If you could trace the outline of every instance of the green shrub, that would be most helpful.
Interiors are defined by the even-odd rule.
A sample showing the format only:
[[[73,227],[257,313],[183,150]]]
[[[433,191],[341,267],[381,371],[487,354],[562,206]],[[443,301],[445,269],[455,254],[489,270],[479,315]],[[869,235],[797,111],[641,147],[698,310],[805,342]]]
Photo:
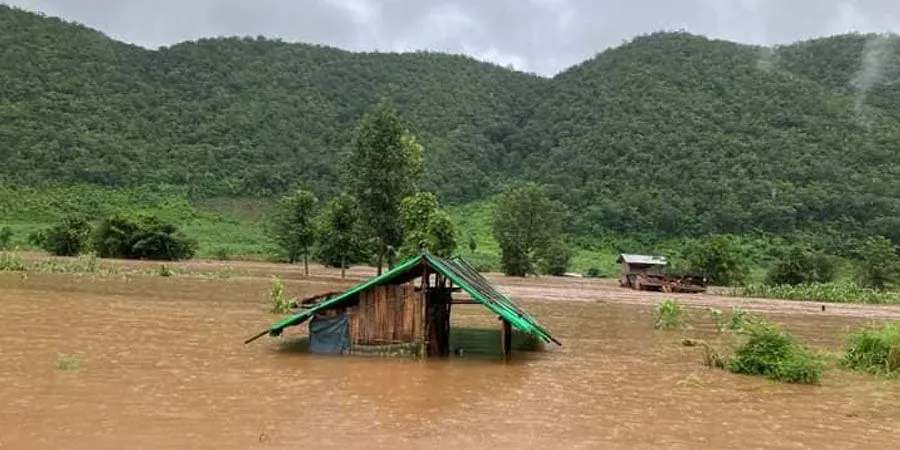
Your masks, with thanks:
[[[841,362],[844,366],[854,370],[880,375],[895,376],[900,375],[900,322],[895,322],[878,326],[872,326],[853,332],[848,336]]]
[[[13,232],[11,228],[5,225],[0,231],[0,250],[8,250],[12,248],[12,244]]]
[[[77,256],[86,249],[91,232],[90,224],[82,218],[75,216],[70,216],[65,218],[59,223],[39,234],[35,235],[34,239],[39,246],[44,250],[56,256]]]
[[[142,216],[134,218],[117,215],[104,220],[98,228],[94,238],[94,246],[101,257],[114,258],[158,260],[166,260],[173,261],[193,258],[198,242],[185,236],[173,225],[153,216]]]
[[[655,329],[669,329],[683,327],[687,325],[685,318],[685,307],[673,299],[667,299],[660,302],[657,307],[655,317]]]
[[[713,236],[684,250],[685,254],[685,263],[687,271],[700,275],[708,279],[713,285],[726,286],[743,284],[749,274],[749,269],[740,248],[726,236]]]
[[[290,300],[284,296],[284,289],[283,284],[279,277],[273,275],[270,288],[270,299],[272,303],[272,308],[271,312],[277,314],[284,314],[290,312]]]
[[[224,247],[220,247],[216,249],[214,253],[216,258],[220,261],[227,261],[231,259],[231,253],[229,249]]]
[[[721,332],[725,331],[727,327],[724,319],[724,315],[722,309],[712,308],[710,306],[707,310],[716,328],[717,332]]]
[[[539,268],[543,274],[554,276],[563,276],[568,270],[570,262],[575,253],[564,243],[558,240],[552,242],[545,248],[540,251],[538,255],[538,262]]]
[[[584,276],[588,278],[597,278],[601,277],[601,270],[595,267],[590,267],[585,271]]]
[[[749,324],[757,320],[760,320],[745,310],[733,307],[727,328],[732,331],[741,331]]]
[[[833,282],[835,275],[835,264],[832,258],[820,252],[809,251],[799,247],[795,247],[788,251],[784,257],[768,269],[766,276],[766,285],[796,285]]]
[[[734,354],[726,363],[727,370],[733,373],[763,376],[781,382],[805,384],[820,384],[824,368],[823,362],[804,347],[795,342],[793,337],[776,326],[765,321],[758,321],[747,325],[741,332],[747,339],[735,349]]]

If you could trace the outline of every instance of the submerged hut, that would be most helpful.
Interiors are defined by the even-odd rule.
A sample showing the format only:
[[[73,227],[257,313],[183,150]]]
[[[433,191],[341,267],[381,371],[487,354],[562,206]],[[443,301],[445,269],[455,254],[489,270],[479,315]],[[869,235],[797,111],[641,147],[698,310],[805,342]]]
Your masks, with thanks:
[[[510,353],[513,328],[532,335],[547,343],[561,344],[528,313],[498,289],[461,257],[446,259],[427,253],[403,261],[392,269],[343,292],[322,298],[312,304],[306,304],[306,309],[273,325],[267,330],[246,341],[248,343],[264,335],[279,336],[285,328],[302,324],[309,319],[309,352],[324,354],[409,354],[428,357],[447,356],[450,352],[450,315],[454,304],[482,304],[501,319],[501,353],[506,358]],[[465,300],[453,299],[453,292],[466,292],[471,299]]]
[[[618,255],[616,262],[621,268],[620,285],[628,287],[636,287],[640,282],[639,277],[661,275],[661,269],[667,265],[666,257],[653,255],[623,254]]]

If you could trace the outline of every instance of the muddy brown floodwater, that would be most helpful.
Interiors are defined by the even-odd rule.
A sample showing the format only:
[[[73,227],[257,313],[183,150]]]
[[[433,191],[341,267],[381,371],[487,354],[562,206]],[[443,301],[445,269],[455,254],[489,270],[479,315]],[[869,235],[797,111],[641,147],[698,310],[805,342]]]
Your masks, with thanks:
[[[286,279],[287,294],[297,297],[351,285],[337,280],[335,272],[319,269],[307,280],[295,269],[259,263],[234,263],[234,275],[230,278],[0,274],[0,449],[159,449],[346,448],[383,449],[618,448],[896,448],[900,434],[900,383],[831,369],[820,386],[788,385],[704,368],[699,350],[679,345],[684,336],[715,339],[711,324],[698,319],[695,331],[657,332],[652,329],[652,308],[662,295],[621,290],[609,281],[545,279],[517,280],[494,277],[504,289],[525,306],[565,344],[538,354],[517,354],[511,363],[465,357],[427,362],[356,357],[319,357],[298,352],[287,344],[306,333],[303,327],[287,330],[285,338],[264,338],[246,346],[241,341],[279,318],[267,312],[268,275],[277,273]],[[700,295],[679,297],[690,306],[739,306],[761,312],[784,324],[808,345],[836,350],[842,330],[878,319],[900,319],[900,309],[830,305],[823,313],[819,304],[736,299]],[[454,308],[453,324],[496,328],[497,321],[478,305]],[[57,369],[57,356],[76,355],[82,365],[76,370]],[[369,275],[365,269],[351,272],[354,281]],[[216,267],[217,263],[194,263],[194,267]]]

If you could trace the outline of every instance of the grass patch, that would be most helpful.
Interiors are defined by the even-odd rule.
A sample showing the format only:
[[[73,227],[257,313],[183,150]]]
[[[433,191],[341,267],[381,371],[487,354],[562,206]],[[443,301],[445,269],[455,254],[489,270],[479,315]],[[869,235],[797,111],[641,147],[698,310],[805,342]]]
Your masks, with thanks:
[[[25,271],[26,267],[21,257],[17,254],[13,252],[0,251],[0,271]]]
[[[848,335],[843,355],[840,361],[841,365],[853,370],[884,376],[895,377],[900,376],[900,321],[888,324],[876,325],[852,332]]]
[[[771,286],[760,284],[753,284],[731,290],[731,295],[735,296],[792,300],[815,301],[838,303],[876,304],[900,304],[900,291],[880,291],[872,289],[864,288],[854,283],[842,283],[821,283],[792,286],[785,285]]]
[[[78,370],[81,366],[81,359],[74,355],[58,355],[56,362],[56,369],[63,371],[71,371]]]
[[[659,303],[656,309],[654,327],[657,329],[668,329],[685,328],[689,326],[685,316],[685,307],[674,299],[665,299]]]
[[[739,333],[743,339],[734,349],[733,355],[728,357],[718,353],[705,356],[705,362],[712,367],[723,367],[733,373],[762,376],[776,381],[800,384],[820,384],[825,366],[821,358],[805,347],[796,342],[794,337],[777,326],[762,319],[746,325]]]

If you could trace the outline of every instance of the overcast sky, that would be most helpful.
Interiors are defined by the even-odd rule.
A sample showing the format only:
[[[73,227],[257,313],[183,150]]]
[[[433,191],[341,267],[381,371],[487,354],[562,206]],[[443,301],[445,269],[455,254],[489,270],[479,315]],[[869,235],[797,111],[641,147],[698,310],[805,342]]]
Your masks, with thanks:
[[[401,51],[426,49],[465,54],[549,76],[600,51],[648,31],[683,29],[698,34],[757,44],[789,43],[801,39],[854,31],[900,32],[900,0],[236,0],[0,0],[4,3],[83,23],[115,38],[150,48],[203,37],[256,35],[335,46],[348,49]]]

